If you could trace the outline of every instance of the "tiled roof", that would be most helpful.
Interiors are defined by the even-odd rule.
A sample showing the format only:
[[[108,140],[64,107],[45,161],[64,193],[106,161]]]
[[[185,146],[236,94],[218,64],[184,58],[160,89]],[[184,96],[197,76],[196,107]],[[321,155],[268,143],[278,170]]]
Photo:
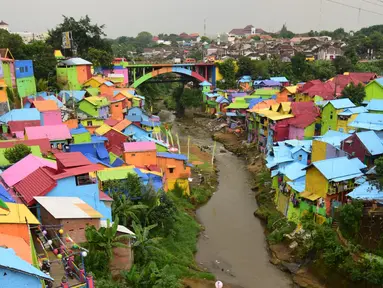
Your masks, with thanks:
[[[156,150],[156,146],[154,142],[146,141],[148,142],[127,142],[123,144],[124,146],[124,151],[127,152],[139,152],[150,151],[154,151]]]
[[[54,100],[46,100],[42,101],[33,101],[33,104],[35,107],[39,112],[52,111],[58,110],[59,108],[57,104]]]
[[[35,196],[44,196],[56,186],[56,181],[51,177],[48,174],[43,168],[39,168],[33,172],[23,179],[16,184],[14,186],[15,191],[19,193],[23,198],[24,202],[29,206],[33,204]]]
[[[62,165],[66,170],[66,168],[70,168],[88,165],[89,165],[93,164],[80,152],[71,152],[67,153],[60,153],[54,154],[57,160],[57,164],[61,166]]]
[[[17,183],[32,173],[39,168],[44,166],[49,167],[53,169],[57,169],[56,162],[52,162],[42,158],[30,154],[24,158],[7,169],[0,175],[6,184],[10,187]]]
[[[62,140],[71,139],[72,137],[69,130],[68,126],[64,124],[60,125],[44,126],[30,127],[26,127],[25,129],[25,133],[28,139],[36,139],[47,138],[51,141],[58,140]]]
[[[29,127],[40,126],[40,120],[27,120],[25,121],[9,121],[8,123],[9,129],[10,127],[11,132],[17,132],[19,131],[24,132],[25,127]]]

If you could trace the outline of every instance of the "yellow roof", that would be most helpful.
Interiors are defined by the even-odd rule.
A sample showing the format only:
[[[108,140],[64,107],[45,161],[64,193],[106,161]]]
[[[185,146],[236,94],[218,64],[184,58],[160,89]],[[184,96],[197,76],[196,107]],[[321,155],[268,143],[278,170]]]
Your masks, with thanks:
[[[284,88],[289,92],[289,93],[294,94],[297,92],[298,86],[288,86]]]
[[[151,174],[159,176],[163,177],[161,176],[163,176],[162,173],[154,171],[150,171],[145,169],[140,169],[140,171],[146,174]]]
[[[275,121],[280,120],[286,119],[294,117],[294,115],[290,114],[282,114],[278,112],[270,110],[265,110],[256,112],[257,113],[261,116],[266,117],[270,119]]]
[[[9,209],[9,213],[8,214],[1,212],[0,213],[0,224],[22,224],[26,223],[31,224],[40,224],[38,220],[24,204],[6,203]]]
[[[129,91],[123,90],[119,90],[117,94],[115,95],[121,94],[127,98],[130,99],[134,98],[133,97],[133,95],[128,92]]]
[[[281,103],[282,109],[284,112],[289,112],[291,109],[291,102],[283,102]]]
[[[299,196],[309,200],[314,201],[320,198],[320,196],[312,192],[308,191],[301,192]]]
[[[275,112],[279,110],[278,109],[280,105],[281,104],[275,104],[271,106],[270,110],[275,111]]]
[[[101,125],[103,126],[98,127],[95,131],[96,134],[100,136],[104,135],[106,133],[112,129],[112,127],[106,124]]]

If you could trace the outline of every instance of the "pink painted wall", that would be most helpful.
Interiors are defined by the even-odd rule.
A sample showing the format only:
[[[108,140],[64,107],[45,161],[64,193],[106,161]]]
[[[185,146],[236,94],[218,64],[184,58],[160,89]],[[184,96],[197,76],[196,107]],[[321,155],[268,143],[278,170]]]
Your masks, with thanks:
[[[116,68],[112,70],[110,69],[103,70],[103,75],[107,77],[109,73],[110,74],[122,74],[124,75],[124,79],[123,84],[127,84],[128,82],[128,70],[129,69],[125,68],[120,69]]]
[[[50,111],[42,112],[41,115],[41,125],[43,126],[54,125],[58,125],[62,124],[61,114],[60,110],[56,110],[58,111]]]
[[[303,140],[304,138],[304,129],[295,127],[290,125],[289,128],[289,135],[288,139],[294,139]]]

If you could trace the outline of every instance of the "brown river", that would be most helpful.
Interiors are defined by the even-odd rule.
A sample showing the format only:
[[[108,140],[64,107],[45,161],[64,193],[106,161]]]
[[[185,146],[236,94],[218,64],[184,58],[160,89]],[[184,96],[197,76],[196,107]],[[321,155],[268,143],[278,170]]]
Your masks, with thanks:
[[[292,287],[292,282],[289,275],[281,271],[269,262],[269,256],[263,228],[259,219],[255,218],[253,214],[258,207],[250,185],[251,176],[247,169],[244,161],[230,152],[218,153],[222,146],[218,144],[216,148],[216,164],[219,171],[218,179],[219,183],[217,190],[207,204],[197,210],[197,217],[200,223],[205,227],[205,231],[201,233],[198,243],[198,251],[196,255],[196,262],[202,267],[214,274],[218,280],[232,287],[255,288],[279,288]],[[191,134],[193,143],[213,147],[213,142],[205,129],[198,128]],[[174,116],[167,111],[160,111],[161,121],[174,122]],[[180,134],[181,138],[185,135],[181,125],[175,122],[174,130]]]

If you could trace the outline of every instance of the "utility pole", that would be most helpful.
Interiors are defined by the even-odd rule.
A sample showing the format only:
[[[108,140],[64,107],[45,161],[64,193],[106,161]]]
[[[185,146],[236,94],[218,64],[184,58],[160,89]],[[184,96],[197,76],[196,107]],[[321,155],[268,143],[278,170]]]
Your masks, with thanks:
[[[206,20],[208,19],[204,18],[204,36],[206,36]]]

